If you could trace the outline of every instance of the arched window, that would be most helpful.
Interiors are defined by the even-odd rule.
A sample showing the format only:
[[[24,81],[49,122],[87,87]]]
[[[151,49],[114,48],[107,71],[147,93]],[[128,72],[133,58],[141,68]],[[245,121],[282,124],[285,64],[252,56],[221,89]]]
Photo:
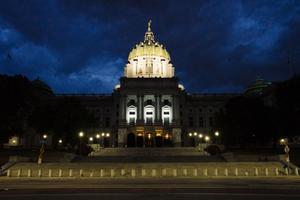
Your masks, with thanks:
[[[136,106],[132,105],[130,105],[127,110],[127,123],[132,124],[136,123],[137,115],[137,110]]]
[[[162,120],[164,124],[168,124],[171,123],[172,119],[172,110],[170,106],[168,105],[164,105],[162,108]]]
[[[152,124],[154,122],[155,116],[155,111],[154,106],[150,105],[146,105],[148,106],[145,106],[144,111],[144,120],[146,124]]]

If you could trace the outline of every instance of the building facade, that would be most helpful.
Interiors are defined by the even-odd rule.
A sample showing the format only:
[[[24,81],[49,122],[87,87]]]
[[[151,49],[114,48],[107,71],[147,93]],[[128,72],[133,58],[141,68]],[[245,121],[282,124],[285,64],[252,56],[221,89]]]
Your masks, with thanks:
[[[138,147],[187,146],[194,145],[196,139],[191,140],[191,133],[212,134],[215,130],[215,114],[223,110],[226,103],[229,99],[237,95],[231,94],[195,94],[191,95],[187,93],[177,77],[169,54],[164,46],[155,40],[154,34],[151,29],[151,23],[150,21],[143,41],[135,45],[129,54],[127,63],[124,69],[124,76],[120,78],[120,84],[117,84],[112,94],[95,95],[91,94],[79,95],[61,95],[57,97],[71,96],[79,98],[86,107],[95,113],[98,121],[98,127],[85,131],[92,136],[98,133],[106,137],[106,146],[119,147]]]

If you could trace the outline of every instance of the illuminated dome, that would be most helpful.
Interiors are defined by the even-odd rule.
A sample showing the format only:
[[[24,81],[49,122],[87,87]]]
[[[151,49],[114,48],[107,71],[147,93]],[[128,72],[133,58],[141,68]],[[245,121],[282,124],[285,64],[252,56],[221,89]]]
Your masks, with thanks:
[[[164,46],[155,41],[154,35],[151,29],[151,19],[148,24],[148,29],[144,37],[144,41],[141,42],[134,47],[129,54],[128,59],[128,63],[125,68],[124,75],[129,78],[136,78],[140,77],[147,78],[159,77],[162,78],[169,78],[174,76],[174,69],[170,61],[171,61],[170,56]]]

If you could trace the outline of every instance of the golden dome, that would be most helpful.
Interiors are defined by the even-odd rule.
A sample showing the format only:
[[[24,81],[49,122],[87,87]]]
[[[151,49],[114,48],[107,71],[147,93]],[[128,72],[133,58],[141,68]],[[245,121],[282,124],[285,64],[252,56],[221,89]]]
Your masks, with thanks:
[[[137,57],[144,56],[155,56],[162,57],[170,61],[170,56],[166,49],[165,50],[164,46],[155,41],[153,32],[151,30],[151,19],[148,24],[148,29],[146,33],[145,34],[144,40],[145,41],[141,42],[134,47],[129,54],[128,59],[129,60],[131,60]]]

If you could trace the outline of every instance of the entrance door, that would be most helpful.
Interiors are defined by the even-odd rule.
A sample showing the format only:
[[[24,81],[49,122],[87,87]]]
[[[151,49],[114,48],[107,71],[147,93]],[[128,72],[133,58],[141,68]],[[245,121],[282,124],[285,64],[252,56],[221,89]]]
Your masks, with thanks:
[[[136,146],[135,137],[134,133],[129,133],[127,136],[127,147],[135,147]]]
[[[169,147],[173,146],[172,145],[172,142],[171,137],[167,132],[164,136],[164,140],[163,138],[164,142],[163,140],[164,146]]]
[[[147,133],[145,136],[145,146],[148,147],[153,147],[153,137],[151,133]]]
[[[138,135],[137,138],[137,147],[144,147],[144,140],[142,135]]]
[[[163,143],[163,140],[161,134],[160,136],[156,136],[155,139],[156,148],[157,147],[162,147]]]

